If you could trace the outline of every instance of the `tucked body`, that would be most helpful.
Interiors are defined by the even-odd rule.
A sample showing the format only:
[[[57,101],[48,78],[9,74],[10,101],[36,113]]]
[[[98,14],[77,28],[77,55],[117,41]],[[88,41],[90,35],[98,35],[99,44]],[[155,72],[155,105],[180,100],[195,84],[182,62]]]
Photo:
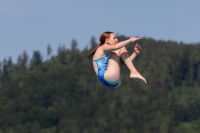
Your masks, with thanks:
[[[138,51],[140,52],[141,47],[140,47],[137,43],[135,47],[135,51],[130,57],[127,50],[125,46],[131,42],[133,42],[139,40],[139,38],[133,37],[121,42],[118,42],[118,40],[116,36],[113,32],[103,32],[101,36],[100,37],[100,43],[96,48],[92,50],[89,56],[89,57],[93,56],[93,67],[96,74],[99,80],[106,86],[110,88],[114,88],[118,87],[121,83],[122,79],[121,80],[122,64],[123,64],[129,69],[130,73],[130,78],[139,80],[142,84],[147,84],[146,79],[138,72],[134,66],[132,61],[136,56]]]

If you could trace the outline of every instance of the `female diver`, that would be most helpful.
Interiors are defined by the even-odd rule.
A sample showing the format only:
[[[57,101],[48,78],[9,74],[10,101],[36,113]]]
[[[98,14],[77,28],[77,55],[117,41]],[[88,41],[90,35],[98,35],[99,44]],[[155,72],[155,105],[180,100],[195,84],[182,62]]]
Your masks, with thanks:
[[[115,88],[120,86],[122,80],[121,78],[121,74],[122,64],[125,64],[128,69],[129,69],[130,73],[130,78],[132,78],[136,81],[140,81],[142,85],[147,84],[146,79],[137,71],[132,62],[136,55],[136,51],[140,52],[141,48],[138,44],[136,44],[134,52],[130,57],[127,50],[125,47],[128,43],[136,41],[140,39],[141,38],[132,37],[124,41],[122,41],[118,43],[118,40],[116,36],[113,32],[106,31],[101,34],[100,39],[100,44],[90,52],[89,57],[93,56],[93,67],[96,74],[99,80],[106,86],[110,88]]]

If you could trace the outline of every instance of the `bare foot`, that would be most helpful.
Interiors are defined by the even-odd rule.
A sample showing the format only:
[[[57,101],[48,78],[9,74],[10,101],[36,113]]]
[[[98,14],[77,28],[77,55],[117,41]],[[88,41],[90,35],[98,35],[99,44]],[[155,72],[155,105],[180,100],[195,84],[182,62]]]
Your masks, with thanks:
[[[146,83],[147,85],[147,82],[145,78],[141,75],[138,73],[131,73],[130,76],[131,79],[132,77],[135,81],[142,82],[140,83],[144,86]]]

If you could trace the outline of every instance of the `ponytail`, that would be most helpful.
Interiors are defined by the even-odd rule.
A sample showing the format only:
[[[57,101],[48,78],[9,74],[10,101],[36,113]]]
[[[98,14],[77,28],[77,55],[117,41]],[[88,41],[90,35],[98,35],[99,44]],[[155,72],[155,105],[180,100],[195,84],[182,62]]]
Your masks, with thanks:
[[[90,53],[88,57],[89,58],[94,55],[96,51],[101,45],[100,43],[98,46],[97,44],[97,47],[93,49]]]
[[[101,44],[97,45],[97,47],[93,49],[90,53],[88,57],[89,58],[94,55],[96,51],[99,47],[105,43],[106,38],[110,38],[110,34],[114,33],[113,32],[107,31],[105,33],[104,31],[101,35],[99,41],[100,39],[100,43]]]

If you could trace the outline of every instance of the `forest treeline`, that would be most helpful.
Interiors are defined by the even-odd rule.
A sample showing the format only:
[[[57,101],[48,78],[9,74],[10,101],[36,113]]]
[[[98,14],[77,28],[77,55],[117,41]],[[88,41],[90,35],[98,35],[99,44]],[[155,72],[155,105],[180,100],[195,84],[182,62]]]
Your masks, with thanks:
[[[200,128],[200,44],[185,44],[181,42],[156,40],[149,38],[142,38],[138,42],[143,49],[133,62],[138,71],[147,79],[148,85],[144,87],[138,83],[129,78],[129,72],[124,66],[123,71],[123,78],[121,86],[115,89],[110,89],[101,84],[97,79],[92,66],[92,59],[88,57],[90,50],[94,48],[98,43],[93,36],[90,41],[90,46],[79,51],[76,40],[72,40],[70,49],[63,46],[59,47],[55,56],[51,55],[52,51],[51,46],[48,45],[46,54],[48,58],[44,61],[41,51],[34,51],[31,59],[25,51],[18,58],[17,62],[13,63],[11,58],[5,59],[0,63],[0,133],[200,133]],[[130,43],[127,47],[130,54],[133,52],[133,48],[136,43]],[[128,38],[122,35],[118,35],[118,40],[121,41]]]

